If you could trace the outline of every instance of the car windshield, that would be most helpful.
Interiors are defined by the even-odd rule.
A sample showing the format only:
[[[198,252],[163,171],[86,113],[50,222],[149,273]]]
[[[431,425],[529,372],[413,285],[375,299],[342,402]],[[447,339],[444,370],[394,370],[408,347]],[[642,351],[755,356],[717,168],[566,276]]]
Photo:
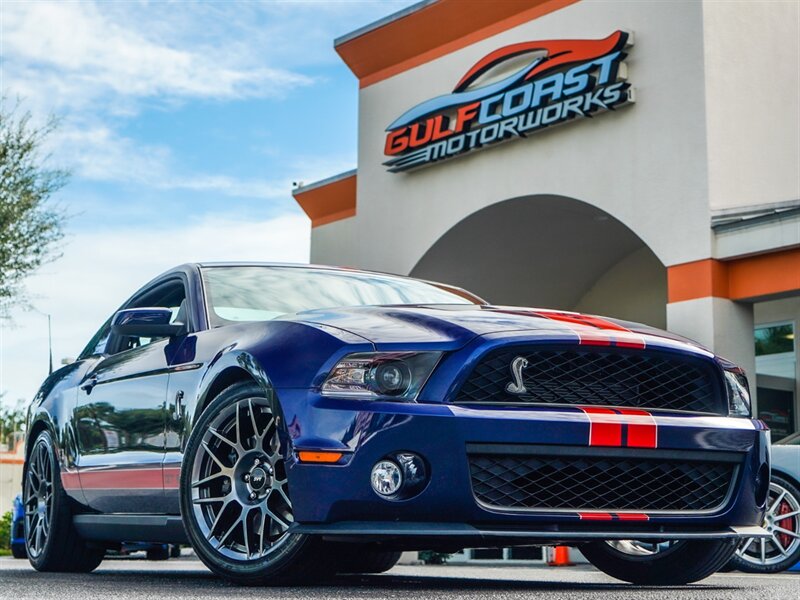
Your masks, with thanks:
[[[453,304],[481,304],[481,300],[459,289],[408,278],[354,271],[298,267],[260,266],[236,266],[232,267],[203,267],[202,272],[209,310],[210,326],[215,327],[235,322],[262,321],[274,319],[282,315],[309,310],[340,307],[386,305]]]

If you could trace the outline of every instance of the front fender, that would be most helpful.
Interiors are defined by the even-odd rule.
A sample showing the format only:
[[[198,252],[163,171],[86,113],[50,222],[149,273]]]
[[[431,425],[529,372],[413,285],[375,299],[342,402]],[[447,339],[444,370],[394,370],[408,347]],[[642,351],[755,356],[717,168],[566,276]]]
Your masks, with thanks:
[[[222,389],[235,382],[249,377],[261,386],[266,394],[271,394],[274,387],[269,377],[256,359],[250,352],[232,347],[221,350],[209,364],[203,374],[198,386],[196,403],[192,423],[195,423],[205,408]]]

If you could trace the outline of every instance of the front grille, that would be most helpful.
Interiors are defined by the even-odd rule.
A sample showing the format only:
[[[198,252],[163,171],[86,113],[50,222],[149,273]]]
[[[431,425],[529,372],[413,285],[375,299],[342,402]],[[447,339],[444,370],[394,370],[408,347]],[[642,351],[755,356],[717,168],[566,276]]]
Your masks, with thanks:
[[[625,511],[671,511],[686,512],[709,511],[722,506],[735,479],[737,463],[720,461],[607,456],[539,456],[496,454],[473,454],[468,457],[474,494],[479,502],[490,507],[506,509]]]
[[[598,347],[587,348],[571,346],[544,347],[505,348],[491,352],[483,357],[455,396],[455,403],[532,403],[616,406],[727,414],[718,372],[712,362],[697,357],[657,351]],[[519,357],[528,362],[520,371],[525,391],[511,394],[506,387],[515,381],[511,364]]]

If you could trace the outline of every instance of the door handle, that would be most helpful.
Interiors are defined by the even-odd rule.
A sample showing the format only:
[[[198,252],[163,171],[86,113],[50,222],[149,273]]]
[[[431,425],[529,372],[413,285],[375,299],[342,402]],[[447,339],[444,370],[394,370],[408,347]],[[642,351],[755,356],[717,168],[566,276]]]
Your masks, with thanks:
[[[93,376],[81,384],[80,388],[88,394],[86,395],[90,394],[94,387],[97,385],[98,381],[96,376]]]

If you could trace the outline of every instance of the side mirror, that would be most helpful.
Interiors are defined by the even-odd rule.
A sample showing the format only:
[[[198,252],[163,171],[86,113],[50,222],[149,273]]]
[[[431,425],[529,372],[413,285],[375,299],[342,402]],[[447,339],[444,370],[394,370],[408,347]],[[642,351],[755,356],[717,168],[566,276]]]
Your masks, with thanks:
[[[173,337],[183,332],[186,324],[178,322],[170,323],[173,312],[167,308],[135,308],[122,310],[116,313],[112,321],[112,330],[115,335],[153,338],[168,337]]]

